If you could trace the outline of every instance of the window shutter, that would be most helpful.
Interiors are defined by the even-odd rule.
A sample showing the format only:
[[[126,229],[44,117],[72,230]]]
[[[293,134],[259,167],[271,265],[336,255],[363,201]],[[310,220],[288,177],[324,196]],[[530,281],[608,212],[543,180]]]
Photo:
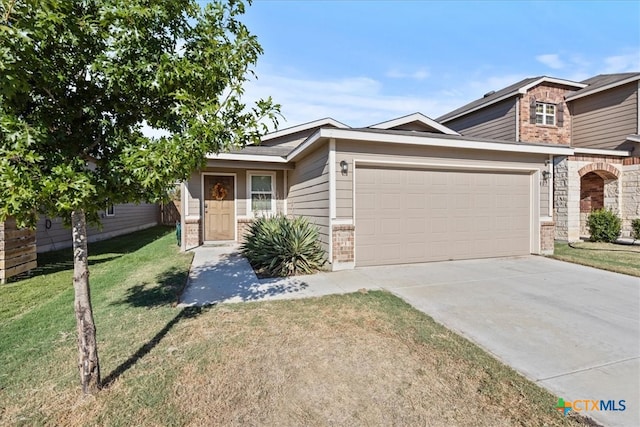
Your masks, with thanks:
[[[536,100],[534,96],[531,96],[530,101],[530,123],[532,124],[536,124]]]
[[[563,127],[564,117],[564,106],[562,102],[556,105],[556,123],[558,127]]]

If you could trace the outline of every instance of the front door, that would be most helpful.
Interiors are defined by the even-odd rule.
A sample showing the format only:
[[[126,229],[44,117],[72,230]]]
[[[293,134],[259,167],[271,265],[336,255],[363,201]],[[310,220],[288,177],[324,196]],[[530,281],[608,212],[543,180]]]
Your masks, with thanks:
[[[235,236],[235,203],[234,196],[235,180],[233,176],[225,176],[205,175],[204,180],[205,197],[204,210],[204,241],[229,240],[234,240]]]

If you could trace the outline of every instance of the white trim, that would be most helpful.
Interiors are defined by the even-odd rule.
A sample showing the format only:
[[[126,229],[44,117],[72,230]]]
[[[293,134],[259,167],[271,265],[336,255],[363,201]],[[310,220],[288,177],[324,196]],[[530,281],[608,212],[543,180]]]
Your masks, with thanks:
[[[289,191],[288,186],[288,170],[283,170],[283,213],[285,216],[288,215],[288,195]]]
[[[637,80],[640,80],[640,74],[636,74],[636,75],[620,81],[611,83],[607,85],[602,86],[591,91],[586,91],[583,93],[573,95],[566,98],[566,101],[571,101],[607,90],[630,83]],[[587,85],[584,86],[587,87]]]
[[[417,112],[412,114],[376,124],[367,127],[374,129],[391,129],[398,126],[414,122],[419,122],[425,125],[448,135],[460,135],[459,133],[418,112]]]
[[[359,165],[380,166],[418,167],[419,167],[431,170],[466,170],[471,171],[475,170],[482,171],[490,170],[501,171],[510,171],[522,173],[524,172],[533,173],[540,170],[539,168],[531,167],[517,167],[507,166],[485,165],[479,165],[464,163],[444,163],[422,162],[412,162],[390,161],[374,159],[364,159],[354,159],[354,170],[356,160]],[[355,181],[354,183],[354,193],[355,191]]]
[[[519,94],[524,94],[533,87],[545,82],[558,84],[568,86],[576,87],[581,89],[587,86],[586,84],[560,79],[549,77],[543,77],[535,81],[519,88],[500,97],[485,103],[483,103],[473,108],[464,111],[456,115],[440,121],[442,124],[471,113],[495,104]]]
[[[333,244],[333,221],[336,216],[336,149],[336,142],[333,138],[329,140],[328,162],[329,184],[329,232],[328,241],[329,245],[328,256],[333,264],[333,252],[332,248]]]
[[[248,154],[228,153],[218,153],[220,154],[207,153],[205,157],[212,160],[238,160],[247,161],[264,162],[281,163],[285,163],[288,161],[286,159],[280,156],[268,155],[252,155]]]
[[[538,168],[530,177],[530,196],[531,204],[530,209],[533,209],[530,213],[530,253],[535,254],[541,254],[540,223],[540,184],[541,173]]]
[[[337,218],[333,220],[333,224],[336,225],[353,225],[353,219],[345,218]]]
[[[113,204],[108,204],[105,210],[105,217],[114,217],[116,216],[115,209],[115,205]],[[109,213],[109,208],[111,208],[111,213]]]
[[[631,157],[631,152],[627,151],[616,150],[602,149],[592,149],[588,148],[574,147],[575,154],[603,155],[604,156]]]
[[[270,133],[264,135],[260,140],[265,141],[300,132],[322,126],[329,125],[334,126],[340,128],[351,128],[347,125],[329,117],[326,118],[320,119],[302,124],[294,126]]]
[[[336,216],[336,205],[335,201],[336,193],[336,142],[333,138],[329,140],[328,164],[329,178],[329,207],[330,219],[334,219]]]
[[[204,179],[205,175],[212,176],[232,176],[234,179],[234,220],[233,218],[234,236],[233,241],[237,241],[237,217],[238,219],[237,210],[237,203],[238,205],[237,193],[238,181],[236,173],[212,172],[201,172],[201,197],[200,201],[201,229],[201,240],[204,244],[215,241],[207,241],[205,238],[206,222],[206,218],[204,210],[206,198],[205,197],[205,192]]]
[[[288,163],[259,162],[253,161],[229,160],[207,159],[206,168],[218,168],[241,169],[254,169],[277,170],[291,170],[295,168],[294,164]]]
[[[626,140],[634,142],[640,142],[640,135],[630,135],[626,137]],[[640,97],[639,95],[639,99],[640,101]],[[640,118],[640,115],[639,116]]]
[[[251,218],[256,218],[255,214],[251,208],[252,197],[251,182],[251,176],[270,176],[272,180],[271,185],[271,209],[268,215],[272,215],[277,213],[277,175],[275,171],[247,170],[246,173],[246,215]]]
[[[328,129],[320,129],[316,134],[290,154],[287,159],[292,160],[302,151],[319,139],[324,137],[329,138],[357,140],[362,141],[379,142],[428,146],[435,146],[451,148],[458,148],[523,153],[540,154],[573,155],[574,149],[570,147],[560,146],[556,145],[552,146],[544,146],[520,143],[521,144],[453,139],[448,139],[437,137],[428,137],[417,135],[404,135],[380,133],[352,130]]]
[[[540,223],[549,222],[553,221],[553,217],[549,216],[541,216],[539,217]]]
[[[556,78],[543,76],[543,77],[522,87],[518,89],[518,93],[522,94],[526,94],[530,89],[542,83],[552,83],[561,85],[570,86],[581,88],[584,88],[588,86],[587,84],[572,81],[564,79],[560,79]]]

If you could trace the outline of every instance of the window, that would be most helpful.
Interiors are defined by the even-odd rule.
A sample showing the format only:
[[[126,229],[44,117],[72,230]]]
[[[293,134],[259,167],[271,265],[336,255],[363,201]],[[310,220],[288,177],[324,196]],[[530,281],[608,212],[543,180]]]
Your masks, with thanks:
[[[555,125],[556,108],[555,104],[549,104],[538,102],[535,103],[536,119],[536,124],[547,125]]]
[[[110,217],[115,216],[115,209],[113,204],[109,204],[107,207],[105,212],[107,217]]]
[[[258,173],[256,172],[252,173],[248,172],[248,179],[249,212],[255,215],[257,213],[275,213],[275,196],[274,192],[275,182],[275,172]]]

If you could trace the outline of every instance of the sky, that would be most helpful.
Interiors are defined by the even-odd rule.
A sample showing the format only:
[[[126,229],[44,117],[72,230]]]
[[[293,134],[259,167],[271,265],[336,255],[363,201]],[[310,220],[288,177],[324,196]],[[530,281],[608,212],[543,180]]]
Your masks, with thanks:
[[[353,127],[363,127],[419,111],[434,119],[491,91],[500,89],[524,78],[543,75],[579,81],[598,74],[640,71],[640,1],[371,1],[295,1],[255,0],[242,19],[252,33],[256,35],[264,50],[255,69],[258,79],[246,84],[247,98],[271,97],[282,106],[281,129],[329,116]]]

